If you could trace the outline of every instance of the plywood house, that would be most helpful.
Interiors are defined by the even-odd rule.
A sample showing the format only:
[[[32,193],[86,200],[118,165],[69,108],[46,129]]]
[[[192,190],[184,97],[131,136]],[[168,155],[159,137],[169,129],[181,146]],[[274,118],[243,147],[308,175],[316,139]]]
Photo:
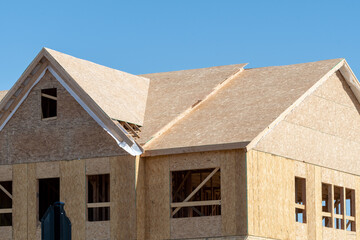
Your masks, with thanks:
[[[344,58],[293,65],[250,69],[241,64],[200,69],[148,74],[137,76],[102,66],[48,49],[43,49],[11,89],[0,94],[0,239],[40,239],[40,220],[49,205],[56,201],[63,201],[72,225],[73,240],[92,239],[136,239],[141,240],[162,239],[235,240],[296,239],[301,240],[360,239],[360,166],[358,162],[360,154],[360,85]]]

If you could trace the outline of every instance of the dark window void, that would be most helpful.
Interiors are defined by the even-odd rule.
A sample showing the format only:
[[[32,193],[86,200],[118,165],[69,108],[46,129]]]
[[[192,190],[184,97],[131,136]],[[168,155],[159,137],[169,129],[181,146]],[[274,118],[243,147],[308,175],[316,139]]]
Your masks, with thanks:
[[[346,215],[348,219],[346,221],[346,230],[349,231],[356,231],[355,226],[355,190],[346,188]],[[351,216],[351,220],[350,218]]]
[[[334,212],[335,216],[334,221],[334,228],[337,229],[344,229],[344,220],[343,218],[339,218],[335,215],[343,215],[344,213],[344,191],[343,187],[334,186]]]
[[[12,184],[11,180],[6,182],[0,182],[0,226],[11,226],[12,224]]]
[[[50,205],[55,204],[53,203],[59,201],[60,191],[60,182],[59,178],[51,178],[49,179],[40,179],[39,182],[39,220],[42,220],[41,219]]]
[[[322,224],[324,227],[328,227],[331,228],[332,226],[332,221],[331,216],[332,208],[331,203],[332,205],[332,185],[328,184],[322,183],[322,210],[323,214],[322,219]]]
[[[41,90],[41,99],[42,115],[42,119],[44,119],[55,118],[57,115],[57,90],[56,88],[52,88],[50,89],[45,89]]]
[[[296,222],[305,223],[306,223],[306,180],[303,178],[295,177],[295,203],[296,205],[295,210]]]
[[[98,175],[88,176],[88,185],[87,183],[88,189],[88,221],[106,221],[110,220],[110,174],[104,174],[102,175]]]
[[[220,206],[221,194],[220,169],[216,168],[217,169],[207,169],[183,171],[176,171],[172,172],[172,202],[171,206],[173,218],[196,217],[221,215],[221,204]]]

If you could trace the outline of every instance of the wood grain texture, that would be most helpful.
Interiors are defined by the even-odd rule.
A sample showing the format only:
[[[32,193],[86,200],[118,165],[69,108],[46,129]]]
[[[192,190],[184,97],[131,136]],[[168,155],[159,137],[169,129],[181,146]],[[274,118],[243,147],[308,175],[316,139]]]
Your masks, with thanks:
[[[248,181],[248,211],[249,217],[248,234],[253,236],[266,237],[277,239],[295,239],[295,230],[294,189],[294,166],[293,161],[272,155],[260,152],[250,151],[247,156],[247,164],[248,171],[247,175]]]
[[[281,122],[266,136],[259,143],[255,148],[261,151],[272,153],[281,156],[351,173],[360,175],[360,167],[358,163],[358,157],[360,154],[360,123],[359,118],[360,106],[356,98],[339,72],[336,72],[321,86],[292,112],[286,119]]]
[[[103,221],[99,222],[86,222],[86,240],[110,240],[110,222],[108,221]]]
[[[137,239],[140,240],[145,240],[146,215],[146,192],[145,183],[146,179],[145,164],[146,158],[142,158],[138,156],[137,158],[136,156],[136,187],[135,185],[136,191],[136,210],[137,214],[136,217],[137,235]]]
[[[40,163],[36,163],[36,177],[37,179],[54,178],[59,178],[60,176],[60,166],[59,162],[42,162]]]
[[[135,175],[136,171],[135,167],[136,161],[135,157],[131,156],[123,156],[123,157],[110,158],[111,173],[110,171],[110,196],[111,204],[110,211],[111,239],[136,239],[136,201],[135,182],[136,178]]]
[[[72,161],[60,161],[60,170],[61,174],[60,181],[60,200],[65,203],[65,210],[72,223],[72,239],[85,240],[86,236],[86,197],[86,187],[85,164],[85,160],[76,160]]]
[[[146,233],[145,239],[149,240],[162,239],[170,239],[170,189],[169,166],[169,162],[168,157],[155,157],[150,159],[147,158],[145,163],[146,167],[146,225],[145,229]]]
[[[12,234],[13,231],[11,226],[3,227],[5,226],[1,227],[0,228],[0,235],[2,240],[11,240],[13,239]]]
[[[0,182],[3,181],[11,181],[12,179],[13,172],[12,171],[13,168],[12,165],[0,165]]]
[[[13,238],[16,240],[23,240],[28,239],[28,221],[27,217],[28,211],[27,205],[28,195],[28,185],[27,178],[28,178],[27,174],[28,166],[25,164],[13,165],[13,214],[12,212],[13,220]]]
[[[40,225],[40,220],[38,214],[38,200],[37,196],[38,192],[38,182],[36,176],[36,164],[34,163],[32,164],[27,164],[28,172],[27,180],[28,184],[27,195],[27,212],[28,234],[28,240],[33,240],[37,239],[36,236],[37,229]]]

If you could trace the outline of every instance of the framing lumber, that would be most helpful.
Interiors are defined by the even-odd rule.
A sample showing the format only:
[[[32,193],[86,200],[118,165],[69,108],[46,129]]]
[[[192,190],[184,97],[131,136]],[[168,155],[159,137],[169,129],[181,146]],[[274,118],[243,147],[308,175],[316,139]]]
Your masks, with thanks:
[[[175,203],[171,203],[171,207],[174,208],[190,207],[201,206],[217,205],[221,205],[221,200],[212,200],[208,201],[199,201],[185,202]]]
[[[109,202],[105,202],[103,203],[87,203],[87,207],[90,208],[97,208],[106,207],[110,207],[111,203]]]
[[[0,183],[0,190],[1,190],[11,199],[13,199],[12,194],[10,194]]]
[[[0,209],[0,214],[5,214],[12,213],[12,209],[11,208],[9,209]]]
[[[44,97],[54,100],[58,101],[57,100],[57,97],[52,96],[44,93],[42,93],[41,96]]]
[[[218,167],[216,168],[204,179],[202,183],[200,183],[200,185],[191,193],[190,194],[183,202],[187,202],[202,188],[212,177],[217,171],[219,171],[220,168]],[[181,208],[182,207],[178,207],[172,212],[172,216],[174,216]]]

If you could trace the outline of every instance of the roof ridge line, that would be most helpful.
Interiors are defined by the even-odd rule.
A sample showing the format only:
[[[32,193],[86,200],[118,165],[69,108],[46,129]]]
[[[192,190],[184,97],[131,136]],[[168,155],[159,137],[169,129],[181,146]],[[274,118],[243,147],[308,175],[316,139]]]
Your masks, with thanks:
[[[322,77],[309,89],[294,102],[263,130],[254,138],[251,141],[246,148],[247,151],[249,151],[256,147],[259,142],[266,136],[283,120],[300,104],[309,96],[317,90],[330,76],[341,68],[346,63],[345,59],[342,59],[333,67]]]
[[[234,73],[229,77],[227,78],[212,89],[212,91],[201,100],[199,100],[180,114],[175,118],[158,131],[154,134],[152,136],[149,141],[146,142],[143,146],[144,149],[150,145],[156,139],[160,136],[162,135],[175,125],[184,118],[190,114],[210,98],[215,95],[215,94],[232,80],[240,75],[244,70],[244,68],[247,64],[243,66],[238,70],[238,71]]]

